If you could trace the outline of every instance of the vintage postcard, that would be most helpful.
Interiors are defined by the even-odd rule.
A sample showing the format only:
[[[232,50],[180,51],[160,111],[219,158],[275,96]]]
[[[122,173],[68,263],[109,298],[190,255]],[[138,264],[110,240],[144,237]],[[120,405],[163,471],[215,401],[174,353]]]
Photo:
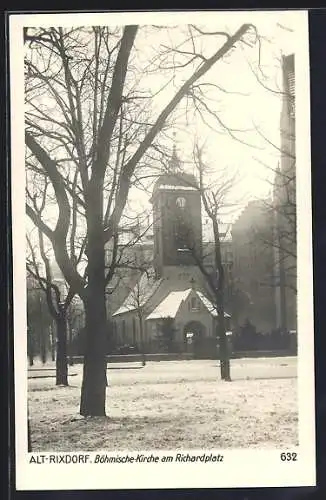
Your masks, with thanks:
[[[243,11],[14,14],[9,15],[13,249],[16,490],[263,487],[315,485],[314,338],[313,311],[308,15],[306,11]]]

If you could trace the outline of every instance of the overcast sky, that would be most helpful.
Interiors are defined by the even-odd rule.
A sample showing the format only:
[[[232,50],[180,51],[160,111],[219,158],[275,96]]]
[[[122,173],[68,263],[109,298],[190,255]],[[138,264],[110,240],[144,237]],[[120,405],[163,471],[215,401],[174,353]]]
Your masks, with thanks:
[[[32,15],[24,16],[24,26],[60,26],[137,23],[147,26],[152,24],[168,26],[164,31],[154,31],[149,27],[138,32],[135,45],[137,57],[142,63],[151,57],[166,40],[167,35],[176,46],[184,37],[187,23],[196,24],[208,31],[224,30],[232,34],[244,23],[254,24],[261,39],[260,51],[257,42],[253,47],[237,44],[229,59],[217,63],[201,81],[214,82],[228,92],[210,90],[210,106],[218,112],[220,118],[226,126],[233,130],[232,135],[217,123],[209,122],[214,131],[199,119],[188,120],[181,105],[173,116],[173,126],[165,141],[172,146],[174,132],[178,154],[185,170],[192,171],[192,151],[195,140],[205,145],[205,161],[218,177],[220,169],[228,168],[230,172],[238,172],[239,179],[230,196],[236,207],[234,213],[225,216],[228,221],[234,218],[249,199],[266,197],[270,193],[273,176],[273,169],[277,167],[279,152],[260,136],[255,127],[271,142],[278,146],[280,137],[280,124],[281,96],[276,92],[266,90],[258,81],[252,69],[259,74],[265,85],[275,91],[280,90],[281,82],[281,72],[280,59],[282,54],[293,53],[298,45],[298,39],[302,34],[302,19],[297,12],[284,11],[276,12],[232,12],[142,14],[60,15]],[[137,189],[131,189],[128,207],[132,211],[150,210],[149,195]],[[160,77],[144,75],[139,86],[152,92],[159,89],[170,74],[161,73]],[[171,86],[166,91],[162,91],[152,103],[153,113],[159,113],[171,96]],[[205,38],[200,41],[206,56],[216,51],[215,38]],[[185,72],[175,80],[175,88],[179,87],[182,80],[187,76]],[[258,71],[258,58],[263,74]]]
[[[274,175],[272,169],[276,168],[280,153],[257,133],[256,126],[271,143],[279,147],[280,129],[281,95],[276,92],[281,90],[282,78],[280,62],[281,56],[294,52],[298,38],[296,17],[289,11],[263,14],[254,12],[245,14],[229,13],[216,13],[210,18],[200,19],[200,23],[207,31],[224,30],[231,34],[236,31],[243,22],[253,23],[262,39],[260,53],[257,44],[253,47],[248,47],[238,44],[226,62],[218,62],[202,80],[206,82],[214,82],[228,92],[210,91],[210,106],[218,111],[219,116],[226,126],[235,130],[231,135],[220,124],[209,121],[214,131],[198,119],[188,121],[181,105],[175,114],[174,127],[171,128],[170,142],[173,143],[173,131],[176,135],[175,140],[179,157],[185,170],[192,170],[192,153],[194,141],[198,140],[200,144],[205,143],[205,159],[212,172],[229,167],[230,172],[238,171],[238,180],[230,195],[235,204],[235,213],[226,218],[232,220],[249,200],[269,196]],[[136,43],[143,57],[150,57],[152,47],[164,42],[163,38],[167,34],[146,34],[146,38],[141,32]],[[130,206],[136,210],[149,208],[147,197],[137,189],[133,189],[130,198]],[[167,76],[163,74],[158,80],[157,76],[143,78],[142,84],[156,91]],[[161,109],[171,96],[171,88],[156,97],[155,109]],[[172,29],[170,36],[175,44],[184,38],[184,28],[181,24],[178,30]],[[204,48],[208,55],[215,49],[209,37]],[[262,81],[269,91],[260,84],[255,75],[256,71]],[[263,76],[258,70],[259,55]],[[180,80],[176,80],[177,87]]]

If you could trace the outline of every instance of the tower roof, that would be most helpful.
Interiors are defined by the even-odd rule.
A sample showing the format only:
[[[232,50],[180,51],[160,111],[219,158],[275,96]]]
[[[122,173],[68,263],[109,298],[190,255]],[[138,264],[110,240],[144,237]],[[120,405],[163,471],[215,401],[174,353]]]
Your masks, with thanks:
[[[175,174],[164,174],[160,176],[157,180],[154,185],[152,199],[153,199],[158,191],[173,191],[177,190],[188,191],[198,191],[198,183],[194,175],[183,172],[180,172]]]
[[[153,192],[154,197],[158,190],[189,190],[193,191],[198,190],[198,183],[194,175],[182,171],[182,167],[181,162],[178,155],[175,140],[176,134],[174,131],[173,136],[174,141],[172,154],[168,164],[167,170],[158,178],[154,185]]]

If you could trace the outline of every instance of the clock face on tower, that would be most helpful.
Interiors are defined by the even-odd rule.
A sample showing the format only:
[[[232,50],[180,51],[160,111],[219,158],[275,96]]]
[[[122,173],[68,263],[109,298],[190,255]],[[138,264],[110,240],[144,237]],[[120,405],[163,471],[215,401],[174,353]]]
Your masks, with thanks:
[[[176,199],[176,203],[177,207],[184,209],[186,205],[186,199],[183,197],[179,197]]]

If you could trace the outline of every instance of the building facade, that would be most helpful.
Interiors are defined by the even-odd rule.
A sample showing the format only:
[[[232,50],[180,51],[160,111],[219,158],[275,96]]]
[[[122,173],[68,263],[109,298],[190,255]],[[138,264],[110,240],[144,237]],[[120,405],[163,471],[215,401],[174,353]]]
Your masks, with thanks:
[[[232,312],[233,319],[240,328],[249,320],[259,332],[268,332],[275,328],[275,308],[274,293],[275,295],[273,272],[274,265],[273,232],[273,213],[270,200],[251,201],[240,215],[232,227],[233,266],[234,282],[234,306]]]
[[[295,144],[295,87],[294,54],[282,57],[283,92],[280,122],[280,160],[275,176],[272,199],[250,202],[233,226],[232,231],[234,290],[237,294],[237,304],[232,310],[233,321],[241,326],[247,319],[255,325],[258,330],[263,332],[278,329],[284,332],[296,329],[296,317],[297,313],[296,294],[297,267],[296,260],[296,179]]]
[[[297,270],[296,208],[296,162],[295,139],[295,75],[294,54],[283,57],[282,65],[283,73],[283,96],[280,122],[281,144],[281,154],[280,163],[275,176],[273,199],[274,207],[274,225],[275,229],[274,238],[275,291],[276,319],[277,327],[284,331],[296,330],[297,316],[297,301],[296,292]]]

